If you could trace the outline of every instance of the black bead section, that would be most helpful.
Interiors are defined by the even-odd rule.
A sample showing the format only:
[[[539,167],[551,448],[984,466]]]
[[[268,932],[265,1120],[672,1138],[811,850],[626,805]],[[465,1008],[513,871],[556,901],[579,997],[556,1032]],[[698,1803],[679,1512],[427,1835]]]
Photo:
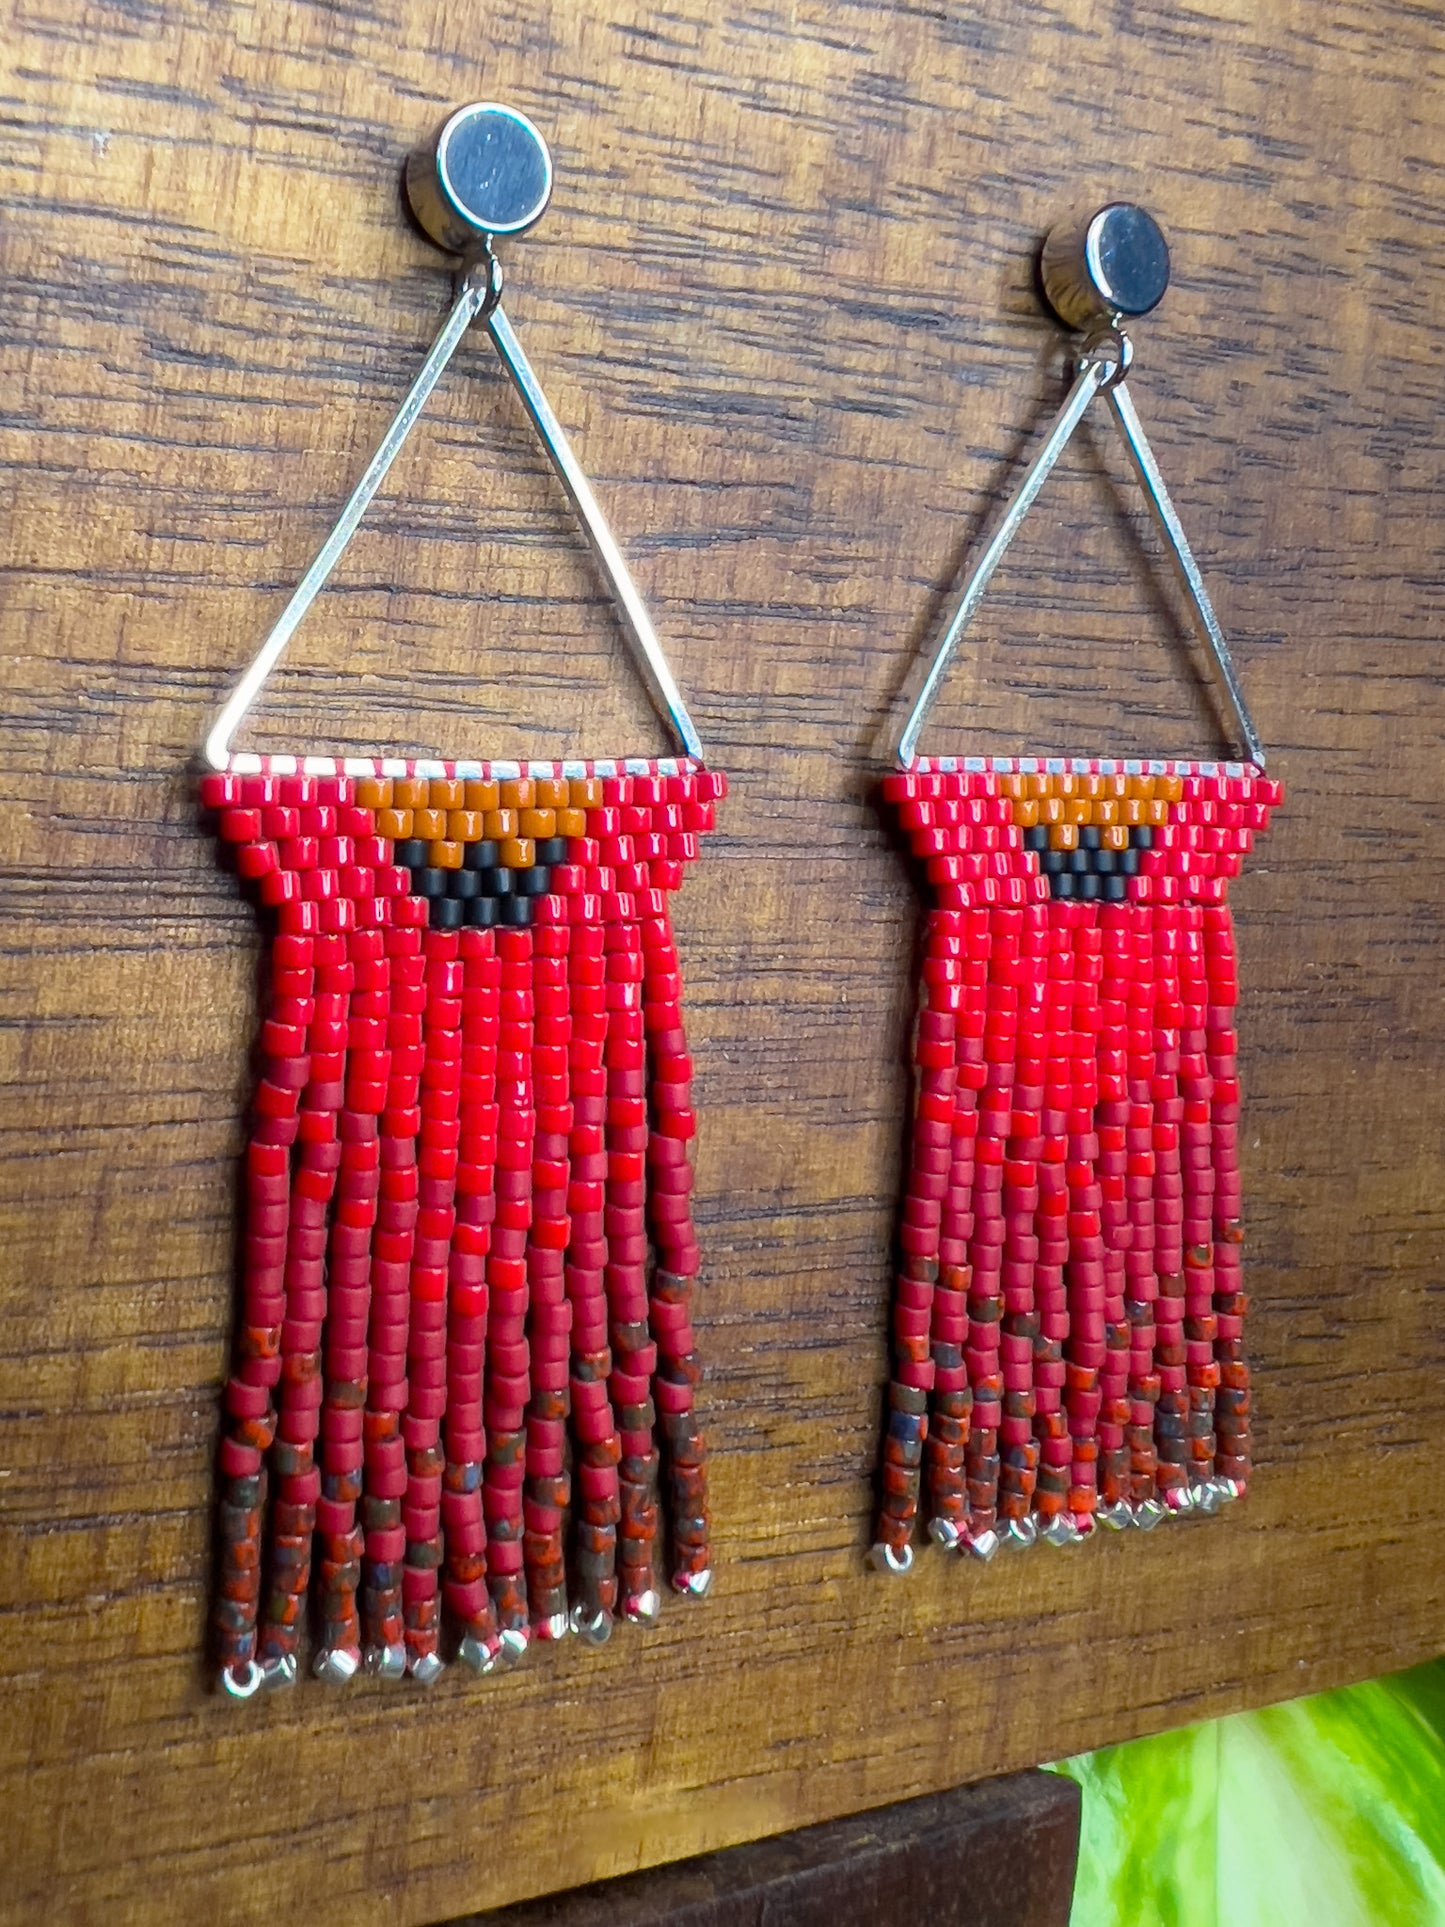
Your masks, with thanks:
[[[464,901],[476,898],[481,894],[481,878],[476,872],[463,868],[449,873],[449,894]]]
[[[567,839],[563,837],[553,837],[537,841],[535,847],[535,860],[538,865],[552,867],[565,862],[567,858]]]
[[[550,869],[539,864],[527,869],[513,871],[513,892],[518,897],[535,897],[546,894],[550,887]]]
[[[1022,831],[1024,847],[1036,852],[1040,873],[1047,879],[1052,897],[1065,900],[1120,902],[1128,901],[1128,878],[1139,874],[1139,851],[1153,845],[1152,830],[1147,826],[1127,827],[1127,846],[1122,850],[1103,848],[1102,826],[1080,825],[1076,848],[1066,851],[1048,847],[1049,828],[1040,824]]]
[[[488,839],[483,839],[464,845],[463,860],[464,868],[470,871],[481,871],[497,866],[499,852],[497,841]]]
[[[394,845],[394,857],[397,864],[416,870],[426,865],[429,846],[425,840],[417,839],[398,840]]]
[[[481,896],[474,899],[464,905],[466,924],[475,927],[494,927],[500,920],[500,904],[497,898]]]
[[[424,866],[413,870],[414,888],[418,894],[432,899],[444,897],[447,893],[448,872],[442,869]]]
[[[429,920],[432,928],[451,930],[460,928],[464,924],[467,905],[457,899],[446,897],[432,897],[429,908]]]
[[[515,927],[526,927],[530,925],[533,917],[533,901],[528,897],[508,896],[500,899],[501,922],[505,925]]]

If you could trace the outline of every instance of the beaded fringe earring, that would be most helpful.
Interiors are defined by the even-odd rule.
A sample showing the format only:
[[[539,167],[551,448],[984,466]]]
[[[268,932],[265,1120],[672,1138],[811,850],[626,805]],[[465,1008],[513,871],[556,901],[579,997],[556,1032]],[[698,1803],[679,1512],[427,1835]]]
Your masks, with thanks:
[[[915,1102],[893,1314],[893,1353],[873,1564],[907,1572],[921,1498],[933,1542],[990,1559],[1001,1544],[1074,1543],[1102,1523],[1146,1527],[1242,1496],[1250,1474],[1250,1383],[1244,1354],[1236,1039],[1237,965],[1226,888],[1282,795],[1268,777],[1220,629],[1123,380],[1133,353],[1121,320],[1156,306],[1168,281],[1164,237],[1143,209],[1117,205],[1049,237],[1043,260],[1045,291],[1066,324],[1088,329],[1073,389],[935,651],[899,742],[899,770],[882,787],[931,886],[913,1050]],[[1092,398],[1105,393],[1183,580],[1248,759],[1224,763],[1118,759],[919,757],[921,722],[993,570]]]
[[[703,766],[698,739],[621,556],[502,309],[492,237],[530,227],[550,195],[551,161],[538,130],[512,110],[484,104],[455,112],[407,170],[413,208],[433,239],[467,256],[455,304],[411,392],[327,543],[208,736],[202,797],[236,866],[270,914],[269,988],[249,1146],[241,1297],[222,1441],[216,1636],[223,1688],[236,1698],[294,1680],[312,1594],[322,1627],[313,1670],[335,1683],[367,1670],[429,1683],[442,1671],[441,1608],[451,1619],[459,1657],[480,1674],[521,1657],[532,1636],[607,1638],[615,1616],[655,1618],[664,1537],[677,1590],[701,1597],[711,1580],[704,1450],[692,1402],[698,1371],[689,1306],[700,1257],[690,1215],[691,1074],[668,904],[726,786]],[[686,753],[645,760],[519,763],[235,755],[230,740],[354,528],[467,327],[482,318],[584,523],[652,690]]]

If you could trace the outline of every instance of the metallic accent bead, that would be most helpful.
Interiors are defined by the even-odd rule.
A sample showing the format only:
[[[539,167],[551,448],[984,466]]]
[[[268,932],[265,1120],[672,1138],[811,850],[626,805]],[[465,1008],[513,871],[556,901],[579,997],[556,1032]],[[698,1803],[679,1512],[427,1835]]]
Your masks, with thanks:
[[[929,1520],[927,1529],[930,1537],[935,1544],[948,1551],[957,1551],[962,1534],[960,1527],[953,1521],[940,1517],[936,1517]]]
[[[713,1573],[711,1567],[695,1572],[679,1571],[673,1575],[672,1582],[673,1587],[678,1593],[700,1599],[706,1597],[712,1585]]]
[[[530,1642],[530,1631],[524,1627],[510,1627],[501,1632],[499,1641],[500,1649],[499,1658],[502,1665],[509,1667],[518,1664],[526,1655]]]
[[[479,1677],[484,1677],[496,1670],[500,1659],[500,1643],[486,1641],[473,1634],[466,1634],[460,1641],[457,1654],[458,1662],[466,1666]]]
[[[992,1527],[978,1534],[966,1536],[963,1542],[968,1551],[985,1563],[990,1562],[998,1552],[1001,1542],[999,1535]]]
[[[1168,1507],[1156,1498],[1150,1498],[1137,1505],[1134,1512],[1134,1523],[1140,1530],[1149,1531],[1153,1529],[1162,1521],[1172,1516]]]
[[[571,1629],[569,1613],[560,1612],[536,1621],[535,1632],[540,1639],[555,1642],[567,1637]]]
[[[1238,1482],[1231,1478],[1225,1478],[1215,1481],[1221,1490],[1222,1503],[1232,1503],[1238,1501],[1243,1495]]]
[[[419,1685],[428,1687],[434,1684],[445,1669],[445,1663],[438,1652],[433,1651],[408,1657],[408,1671],[411,1678]]]
[[[327,1684],[339,1686],[348,1684],[360,1669],[361,1657],[359,1650],[343,1648],[322,1648],[315,1656],[312,1669],[315,1677]]]
[[[873,1570],[900,1576],[907,1574],[912,1568],[914,1557],[912,1545],[905,1545],[900,1553],[884,1542],[879,1541],[871,1547],[868,1556],[868,1562]]]
[[[1195,1510],[1195,1494],[1193,1489],[1187,1486],[1175,1489],[1168,1494],[1166,1502],[1174,1516],[1184,1516]]]
[[[364,1656],[364,1668],[368,1675],[388,1680],[398,1680],[404,1677],[406,1672],[406,1649],[404,1643],[396,1642],[388,1645],[367,1647]]]
[[[264,1670],[252,1659],[223,1667],[220,1677],[220,1685],[229,1698],[239,1701],[249,1700],[264,1684]]]
[[[660,1616],[661,1598],[657,1590],[649,1589],[639,1594],[628,1596],[623,1603],[623,1616],[632,1623],[654,1624]]]
[[[1038,1537],[1056,1547],[1063,1548],[1074,1545],[1081,1536],[1075,1522],[1067,1513],[1055,1514],[1038,1533]]]
[[[586,1608],[576,1604],[572,1609],[570,1618],[573,1633],[589,1645],[600,1646],[606,1643],[612,1634],[613,1622],[611,1614],[602,1608],[593,1615],[589,1615]]]
[[[1099,1522],[1112,1530],[1117,1531],[1125,1529],[1134,1523],[1133,1509],[1127,1501],[1121,1500],[1109,1505],[1105,1505],[1099,1508],[1096,1515]]]
[[[297,1681],[299,1668],[296,1654],[292,1652],[264,1659],[261,1663],[264,1687],[269,1690],[293,1688]]]
[[[1206,1516],[1211,1516],[1219,1510],[1223,1500],[1215,1482],[1211,1479],[1197,1484],[1193,1489],[1193,1501],[1196,1511]]]
[[[1030,1514],[1021,1519],[1009,1519],[1004,1522],[999,1533],[1000,1543],[1009,1549],[1024,1550],[1034,1545],[1038,1535],[1038,1526]]]
[[[416,219],[431,239],[449,252],[460,253],[478,241],[495,236],[520,234],[533,225],[546,209],[554,183],[551,156],[542,134],[524,114],[498,103],[482,102],[461,106],[443,120],[430,139],[409,155],[405,172],[406,193]]]

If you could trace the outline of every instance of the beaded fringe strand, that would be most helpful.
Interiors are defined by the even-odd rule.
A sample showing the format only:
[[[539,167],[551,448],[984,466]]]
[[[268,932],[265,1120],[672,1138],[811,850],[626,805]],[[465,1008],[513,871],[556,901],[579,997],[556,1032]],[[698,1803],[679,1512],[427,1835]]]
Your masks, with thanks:
[[[917,1100],[893,1314],[894,1370],[889,1392],[874,1563],[892,1572],[908,1569],[920,1501],[934,1542],[990,1558],[1000,1544],[1071,1543],[1094,1530],[1212,1511],[1245,1491],[1250,1471],[1249,1378],[1243,1350],[1235,945],[1225,890],[1282,794],[1250,764],[966,758],[925,761],[883,784],[932,886],[913,1051]]]
[[[532,1637],[606,1639],[616,1615],[648,1622],[659,1612],[660,1486],[665,1485],[671,1585],[699,1597],[711,1581],[704,1449],[692,1402],[699,1373],[689,1312],[699,1257],[690,1211],[691,1075],[667,900],[712,822],[726,780],[687,761],[506,765],[240,758],[201,787],[238,868],[276,917],[247,1172],[241,1302],[221,1447],[220,1564],[215,1620],[223,1685],[237,1696],[295,1679],[308,1602],[315,1591],[322,1631],[313,1670],[340,1683],[359,1669],[428,1683],[442,1671],[442,1608],[454,1625],[458,1656],[480,1674],[521,1657]]]

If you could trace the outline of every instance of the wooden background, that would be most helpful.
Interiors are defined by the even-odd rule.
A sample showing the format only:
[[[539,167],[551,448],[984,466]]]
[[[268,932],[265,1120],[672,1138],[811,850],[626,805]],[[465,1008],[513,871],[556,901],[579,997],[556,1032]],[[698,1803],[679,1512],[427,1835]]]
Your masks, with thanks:
[[[1,1914],[12,1919],[423,1922],[1406,1664],[1445,1648],[1442,741],[1438,540],[1445,217],[1440,14],[1387,0],[1040,0],[1027,7],[846,0],[393,0],[393,5],[10,0],[4,43],[0,382],[3,952],[0,956],[0,1669]],[[240,1711],[210,1695],[202,1665],[218,1393],[229,1321],[238,1145],[254,1016],[257,922],[197,829],[187,763],[208,712],[280,607],[419,360],[448,296],[446,268],[401,216],[399,163],[444,107],[482,95],[520,104],[552,139],[560,184],[544,226],[507,250],[511,313],[600,489],[733,799],[678,907],[704,1125],[698,1158],[719,1575],[713,1600],[595,1654],[569,1646],[494,1684],[448,1674],[435,1692],[303,1689]],[[1290,803],[1238,888],[1260,1474],[1248,1507],[1215,1523],[973,1569],[927,1554],[907,1584],[864,1572],[917,899],[873,806],[874,738],[910,651],[937,625],[951,579],[1061,391],[1063,345],[1032,293],[1032,249],[1062,210],[1115,195],[1146,201],[1173,238],[1176,285],[1139,334],[1138,399],[1195,541]],[[563,502],[482,337],[467,347],[244,746],[479,754],[648,751],[660,743]],[[927,747],[1188,753],[1218,742],[1116,448],[1105,433],[1069,456],[999,579]]]

